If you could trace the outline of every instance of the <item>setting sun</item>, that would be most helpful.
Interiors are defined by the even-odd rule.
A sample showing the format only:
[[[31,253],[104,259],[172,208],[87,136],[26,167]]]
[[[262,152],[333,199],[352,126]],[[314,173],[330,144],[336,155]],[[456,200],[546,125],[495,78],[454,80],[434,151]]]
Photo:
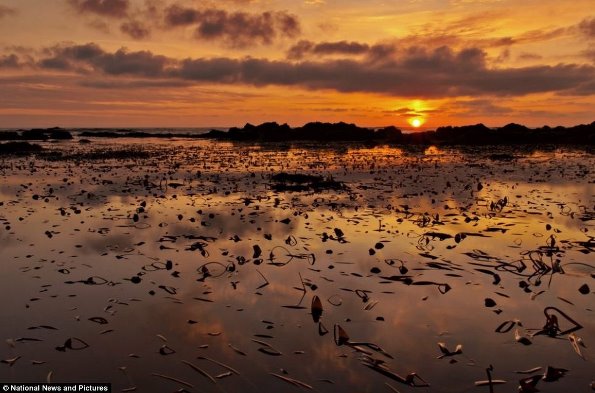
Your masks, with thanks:
[[[409,122],[412,126],[416,128],[420,127],[423,123],[423,121],[421,119],[417,118],[412,118],[414,119],[410,119]]]

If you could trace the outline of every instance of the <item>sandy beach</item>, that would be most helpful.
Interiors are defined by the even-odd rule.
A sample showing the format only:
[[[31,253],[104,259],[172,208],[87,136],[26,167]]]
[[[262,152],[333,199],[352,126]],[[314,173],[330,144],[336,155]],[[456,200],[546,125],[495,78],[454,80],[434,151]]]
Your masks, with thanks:
[[[39,143],[45,150],[21,156],[0,155],[0,244],[2,268],[0,295],[3,300],[1,370],[2,382],[109,382],[113,391],[174,392],[352,391],[489,392],[483,381],[492,379],[494,391],[517,391],[517,386],[534,386],[543,392],[588,391],[592,383],[595,329],[593,320],[595,185],[595,157],[587,150],[569,148],[380,146],[373,147],[351,144],[253,144],[181,139],[94,139],[84,145],[75,140]]]

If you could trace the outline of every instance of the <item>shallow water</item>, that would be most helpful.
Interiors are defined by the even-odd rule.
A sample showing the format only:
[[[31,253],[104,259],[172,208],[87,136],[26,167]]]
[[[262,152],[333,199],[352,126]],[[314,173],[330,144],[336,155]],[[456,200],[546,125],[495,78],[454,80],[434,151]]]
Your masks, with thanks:
[[[492,378],[508,381],[493,391],[516,391],[521,378],[544,373],[548,366],[570,370],[556,382],[540,381],[536,387],[542,392],[587,391],[594,378],[595,323],[593,318],[595,185],[595,156],[582,150],[515,150],[484,148],[465,149],[271,145],[253,146],[217,142],[149,139],[45,144],[47,148],[72,156],[67,160],[53,156],[0,159],[0,244],[2,269],[0,296],[5,299],[0,334],[5,340],[0,357],[10,362],[0,365],[1,381],[111,382],[115,392],[134,387],[140,392],[197,391],[252,392],[305,390],[355,392],[375,391],[488,392],[488,387],[476,387],[473,382],[487,379],[486,368],[493,365]],[[271,176],[280,172],[318,174],[345,183],[345,189],[275,193]],[[587,345],[576,354],[567,334],[531,336],[546,324],[545,308],[556,307],[583,327],[573,333]],[[87,155],[92,151],[132,148],[148,151],[149,157],[116,160]],[[405,377],[414,371],[431,386],[414,388],[398,381],[395,374]],[[322,300],[321,326],[310,313],[314,295]],[[332,336],[336,324],[350,336],[347,344]],[[441,358],[440,342],[453,352],[460,343],[463,352]],[[495,330],[506,321],[516,321],[510,330],[500,334]],[[572,325],[556,310],[562,332]],[[527,346],[515,340],[515,331],[532,342]],[[531,375],[515,373],[542,366]],[[300,381],[294,384],[273,374]]]

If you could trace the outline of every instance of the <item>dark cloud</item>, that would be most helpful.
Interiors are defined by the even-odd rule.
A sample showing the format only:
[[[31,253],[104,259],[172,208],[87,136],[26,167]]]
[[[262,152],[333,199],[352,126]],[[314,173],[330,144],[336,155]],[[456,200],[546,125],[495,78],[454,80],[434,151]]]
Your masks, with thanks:
[[[165,10],[165,21],[166,25],[171,27],[191,25],[199,22],[200,14],[198,10],[191,8],[182,7],[178,5],[174,4]]]
[[[277,12],[273,12],[273,16],[277,30],[283,35],[288,37],[293,38],[297,37],[301,32],[301,28],[299,20],[297,16],[281,11]]]
[[[221,41],[231,47],[239,48],[262,44],[269,45],[276,39],[282,37],[294,38],[298,36],[301,30],[299,20],[296,16],[285,11],[269,11],[258,13],[252,13],[240,11],[232,11],[216,8],[194,8],[174,3],[168,6],[165,1],[147,0],[142,5],[132,8],[133,3],[129,0],[67,0],[70,5],[80,13],[88,13],[110,18],[128,18],[120,26],[121,32],[135,39],[142,39],[148,37],[151,32],[151,27],[170,28],[189,26],[194,27],[194,37],[200,39]],[[106,24],[96,20],[96,28],[106,31]],[[134,19],[130,18],[134,12]]]
[[[440,110],[434,109],[423,109],[417,110],[413,108],[405,107],[395,109],[391,110],[387,110],[381,111],[384,113],[398,116],[407,117],[411,117],[424,116],[438,111]]]
[[[45,68],[93,71],[109,75],[124,75],[154,79],[165,79],[204,83],[293,86],[308,89],[330,89],[342,92],[370,92],[405,97],[436,98],[462,96],[510,96],[546,92],[569,93],[590,91],[595,75],[595,67],[586,65],[573,65],[539,66],[519,68],[489,68],[486,60],[487,54],[480,49],[472,48],[456,51],[448,47],[430,49],[419,47],[406,48],[384,58],[340,59],[295,62],[248,58],[236,59],[228,58],[194,59],[176,60],[144,51],[131,52],[121,49],[113,53],[105,52],[95,44],[87,44],[49,49],[50,56],[38,62],[39,67]]]
[[[223,83],[244,83],[258,86],[265,85],[297,86],[310,89],[331,89],[343,92],[371,92],[410,97],[440,97],[486,95],[523,95],[532,93],[571,90],[587,83],[595,76],[595,68],[588,66],[566,65],[502,69],[489,69],[486,65],[486,53],[474,47],[456,52],[446,46],[432,50],[415,47],[406,50],[396,57],[380,62],[345,60],[333,60],[317,62],[305,61],[299,63],[253,59],[234,60],[230,59],[201,59],[184,61],[174,75],[186,79],[201,81],[208,80]]]
[[[3,17],[12,15],[16,14],[16,10],[15,10],[12,8],[6,6],[0,5],[0,18],[4,18]]]
[[[109,17],[122,18],[126,16],[129,8],[129,0],[69,0],[67,2],[79,12],[84,13],[91,13]]]
[[[315,43],[311,41],[301,40],[289,49],[287,56],[290,59],[302,59],[306,54],[325,55],[333,55],[337,54],[344,55],[358,55],[366,53],[370,50],[370,46],[364,43],[343,41],[333,42],[327,42]]]
[[[317,57],[328,55],[365,55],[369,61],[380,61],[394,55],[397,50],[397,44],[394,42],[380,43],[372,45],[365,43],[350,41],[324,42],[316,43],[306,40],[301,40],[287,51],[287,58],[293,60],[299,60],[313,55]]]
[[[20,66],[20,62],[18,56],[14,54],[9,54],[11,55],[6,55],[0,56],[0,68],[17,68]]]
[[[42,68],[46,69],[59,70],[69,70],[73,68],[72,64],[68,61],[64,59],[56,57],[54,58],[49,58],[41,60],[38,65]]]
[[[138,40],[146,38],[151,35],[150,29],[140,22],[131,20],[121,24],[120,29],[122,32],[133,38]]]
[[[385,59],[393,57],[397,52],[397,47],[393,44],[376,44],[371,46],[367,58],[372,62],[383,62]]]
[[[590,38],[595,38],[595,16],[594,18],[586,19],[580,22],[578,26],[581,32],[585,35]]]
[[[227,11],[215,9],[208,9],[201,12],[198,24],[195,31],[195,36],[204,39],[220,39],[234,47],[244,47],[256,44],[271,44],[274,39],[278,36],[294,37],[298,35],[300,31],[299,22],[295,17],[284,12],[264,12],[260,14],[250,14],[243,12],[238,12],[228,13]]]
[[[84,61],[94,59],[104,55],[105,51],[96,44],[92,43],[81,45],[77,45],[62,47],[55,47],[49,50],[55,53],[57,58],[63,58],[67,60]]]
[[[382,112],[385,113],[393,114],[397,115],[402,116],[416,115],[418,113],[412,108],[406,107],[402,107],[392,110],[386,110]]]
[[[164,56],[156,55],[149,51],[142,51],[130,52],[123,47],[114,53],[110,53],[106,52],[97,45],[93,43],[82,45],[78,45],[63,47],[54,47],[49,50],[52,56],[41,60],[38,64],[41,68],[48,68],[68,70],[75,70],[88,72],[93,71],[98,71],[110,75],[128,75],[148,77],[158,77],[163,75],[165,68],[172,60]]]
[[[148,51],[129,52],[125,49],[120,49],[113,54],[107,53],[102,56],[95,61],[94,66],[99,69],[108,74],[115,75],[119,75],[123,74],[152,77],[157,76],[161,76],[166,66],[171,61],[167,57],[159,55],[155,55]]]
[[[340,42],[323,42],[316,45],[313,49],[313,53],[318,54],[359,54],[367,52],[369,49],[369,45],[356,42],[338,41]]]
[[[212,8],[199,10],[176,5],[172,5],[165,10],[165,25],[171,27],[196,25],[194,37],[210,40],[221,40],[233,47],[244,47],[256,44],[271,44],[277,36],[296,37],[300,32],[300,26],[298,18],[284,11],[264,12],[257,14],[242,12],[229,12],[225,10]]]
[[[302,59],[305,55],[310,53],[315,45],[315,43],[311,41],[305,40],[301,40],[295,44],[291,47],[289,49],[287,53],[287,59]]]
[[[595,79],[593,79],[589,82],[581,85],[576,89],[575,89],[571,92],[570,93],[574,95],[591,96],[595,94]]]
[[[414,72],[422,76],[427,72],[431,75],[453,75],[451,76],[463,75],[469,71],[485,70],[486,53],[478,48],[468,48],[457,52],[446,46],[439,47],[435,49],[429,49],[415,46],[405,49],[398,63],[391,63],[407,72]]]

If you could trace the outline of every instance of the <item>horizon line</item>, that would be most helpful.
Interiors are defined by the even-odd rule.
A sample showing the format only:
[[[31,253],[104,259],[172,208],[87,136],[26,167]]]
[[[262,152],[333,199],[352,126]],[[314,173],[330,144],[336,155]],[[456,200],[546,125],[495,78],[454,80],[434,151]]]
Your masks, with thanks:
[[[348,124],[352,124],[360,128],[375,129],[381,129],[390,127],[394,127],[403,131],[425,132],[430,131],[434,131],[439,128],[452,127],[461,127],[483,125],[488,128],[493,129],[501,128],[511,124],[519,125],[530,129],[547,128],[556,128],[561,127],[566,128],[570,128],[583,125],[590,125],[595,123],[595,121],[570,125],[555,125],[545,124],[537,126],[530,126],[512,121],[504,124],[495,126],[486,124],[482,122],[470,123],[458,125],[451,124],[428,127],[421,126],[417,127],[410,126],[402,127],[393,124],[377,126],[360,125],[354,122],[341,121],[331,122],[314,120],[306,122],[298,126],[289,124],[288,122],[268,121],[258,123],[246,122],[240,126],[202,126],[198,125],[184,126],[90,126],[62,126],[56,125],[43,127],[43,126],[0,127],[0,132],[39,129],[62,129],[66,130],[87,129],[131,130],[146,129],[203,129],[207,130],[216,129],[220,129],[229,130],[233,128],[242,128],[248,125],[258,126],[263,124],[274,123],[281,125],[287,124],[290,128],[299,128],[311,123],[336,124],[343,123]]]

